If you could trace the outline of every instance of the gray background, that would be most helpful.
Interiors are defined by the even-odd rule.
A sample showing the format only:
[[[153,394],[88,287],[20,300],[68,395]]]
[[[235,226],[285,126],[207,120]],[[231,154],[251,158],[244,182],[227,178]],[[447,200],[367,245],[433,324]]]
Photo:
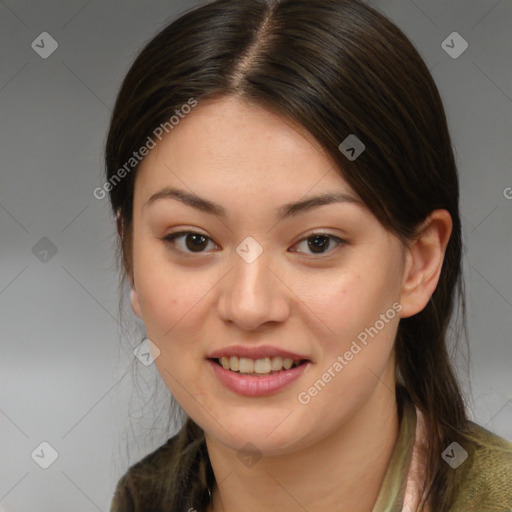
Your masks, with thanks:
[[[116,482],[129,465],[166,440],[166,393],[153,365],[146,367],[132,356],[144,330],[128,311],[120,320],[115,257],[115,227],[106,201],[93,198],[92,190],[102,184],[102,154],[109,118],[120,82],[143,43],[178,13],[199,3],[191,1],[45,1],[11,0],[0,3],[1,41],[0,103],[2,124],[0,147],[2,180],[0,191],[1,267],[0,279],[1,335],[0,437],[2,460],[0,467],[0,511],[107,511]],[[464,261],[467,289],[472,394],[471,413],[474,420],[512,441],[512,314],[512,201],[505,196],[512,185],[512,73],[512,0],[375,0],[371,1],[403,29],[420,51],[431,70],[444,100],[459,166],[466,251]],[[58,452],[58,457],[48,469],[42,469],[30,455],[45,440]],[[455,60],[440,45],[455,30],[470,44],[467,50]],[[45,30],[58,42],[58,49],[45,60],[30,45]],[[42,450],[37,461],[49,460],[50,450]],[[458,355],[458,367],[463,371],[467,360]]]

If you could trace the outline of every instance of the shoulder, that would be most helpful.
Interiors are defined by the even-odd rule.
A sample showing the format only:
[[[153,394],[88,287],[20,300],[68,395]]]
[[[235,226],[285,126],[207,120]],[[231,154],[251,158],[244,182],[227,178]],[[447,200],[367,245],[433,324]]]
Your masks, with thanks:
[[[130,467],[117,484],[111,506],[110,512],[138,512],[147,511],[149,506],[152,510],[159,510],[160,505],[167,496],[169,486],[177,477],[177,464],[184,455],[187,460],[194,458],[201,444],[201,438],[191,439],[189,425],[187,424],[164,444]]]
[[[468,444],[464,448],[467,452],[467,457],[456,470],[460,470],[460,482],[453,509],[454,512],[512,512],[512,443],[505,439],[470,421],[470,430],[467,436]]]
[[[144,506],[152,501],[151,493],[157,483],[154,477],[163,473],[165,467],[169,460],[173,457],[178,434],[169,439],[166,443],[161,446],[130,467],[117,483],[113,499],[111,505],[110,512],[134,512],[144,510]],[[151,489],[145,486],[144,481],[150,478],[152,479],[152,484]]]

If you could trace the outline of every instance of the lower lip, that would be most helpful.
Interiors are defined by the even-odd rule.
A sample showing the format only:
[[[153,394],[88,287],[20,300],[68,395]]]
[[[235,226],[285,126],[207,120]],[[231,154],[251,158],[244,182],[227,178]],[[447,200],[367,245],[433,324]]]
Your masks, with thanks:
[[[239,394],[246,396],[267,396],[283,389],[301,376],[309,365],[309,362],[303,363],[293,369],[283,370],[278,373],[263,377],[246,375],[224,369],[221,365],[212,360],[207,360],[207,362],[213,370],[215,374],[222,384],[231,390]]]

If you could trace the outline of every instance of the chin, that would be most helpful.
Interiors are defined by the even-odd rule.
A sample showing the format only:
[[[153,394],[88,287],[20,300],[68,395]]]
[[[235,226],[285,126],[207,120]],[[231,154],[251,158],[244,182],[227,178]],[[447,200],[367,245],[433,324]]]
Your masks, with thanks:
[[[254,446],[260,454],[266,456],[279,455],[305,447],[309,444],[306,439],[310,437],[305,429],[306,425],[299,417],[292,419],[295,413],[281,409],[278,413],[266,415],[262,414],[256,416],[254,412],[248,412],[244,414],[234,414],[230,417],[224,417],[220,422],[221,427],[216,423],[210,425],[211,429],[205,429],[210,432],[209,436],[214,438],[226,446],[236,451],[249,449],[248,443]]]

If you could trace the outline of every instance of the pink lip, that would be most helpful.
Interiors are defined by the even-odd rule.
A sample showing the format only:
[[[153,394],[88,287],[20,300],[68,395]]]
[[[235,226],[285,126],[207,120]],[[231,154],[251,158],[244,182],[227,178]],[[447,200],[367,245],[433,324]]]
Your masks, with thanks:
[[[271,346],[265,345],[257,347],[253,347],[246,345],[233,345],[221,349],[215,350],[206,357],[209,359],[216,359],[224,356],[227,357],[233,356],[244,357],[252,359],[262,359],[268,357],[279,357],[288,358],[297,361],[305,359],[306,360],[310,359],[307,356],[295,353]]]
[[[207,360],[214,373],[222,384],[236,393],[246,396],[266,396],[279,391],[291,383],[299,378],[310,365],[309,361],[289,370],[283,370],[278,373],[264,377],[258,376],[243,375],[233,371],[225,369],[216,362],[212,360]]]

